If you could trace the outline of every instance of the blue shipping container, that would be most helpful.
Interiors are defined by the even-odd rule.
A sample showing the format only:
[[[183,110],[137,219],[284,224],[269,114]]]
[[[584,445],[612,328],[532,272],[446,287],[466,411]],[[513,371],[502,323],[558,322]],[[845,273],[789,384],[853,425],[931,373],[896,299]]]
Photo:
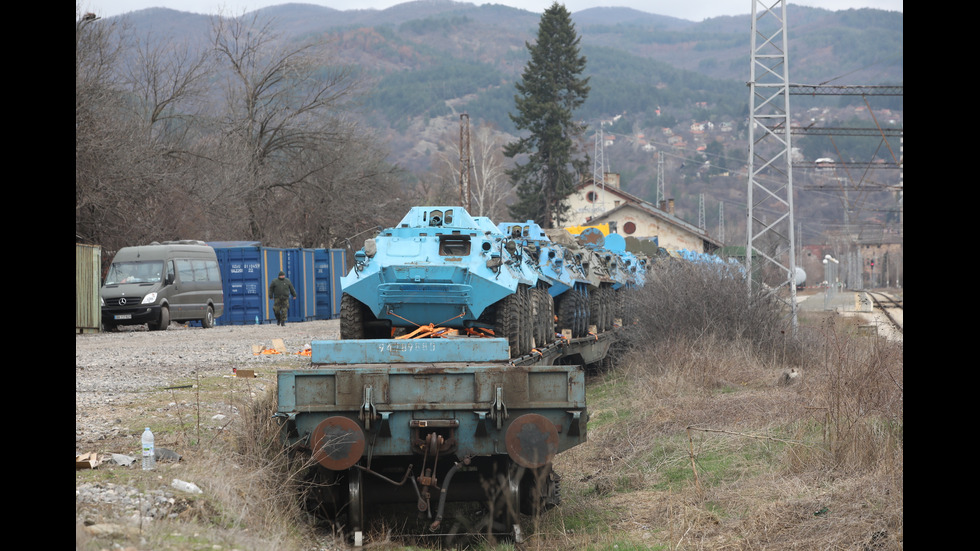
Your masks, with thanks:
[[[262,249],[257,242],[208,242],[214,248],[218,259],[223,284],[225,309],[223,315],[215,320],[217,325],[240,325],[258,323],[267,323],[271,312],[265,297],[268,288],[264,283],[264,274],[262,258]]]
[[[339,317],[342,292],[340,280],[346,273],[346,255],[344,249],[316,249],[314,257],[315,265],[316,307],[316,319],[333,319]]]
[[[318,319],[329,319],[329,314],[322,318],[318,316],[318,300],[316,273],[314,257],[319,250],[309,249],[285,249],[261,246],[258,242],[233,241],[229,242],[209,242],[216,252],[221,270],[224,291],[225,313],[215,321],[219,325],[239,325],[261,323],[274,323],[273,299],[268,295],[269,284],[278,276],[279,271],[285,272],[287,278],[292,282],[298,297],[290,300],[287,322],[297,322]],[[339,315],[339,296],[337,310]],[[339,274],[337,285],[339,289]]]
[[[290,299],[287,322],[298,322],[316,319],[316,303],[314,269],[314,249],[275,249],[266,247],[262,249],[262,259],[265,276],[265,289],[268,311],[271,316],[270,322],[274,319],[273,300],[268,294],[268,287],[271,282],[278,277],[278,272],[283,271],[295,288],[297,295],[296,299]]]

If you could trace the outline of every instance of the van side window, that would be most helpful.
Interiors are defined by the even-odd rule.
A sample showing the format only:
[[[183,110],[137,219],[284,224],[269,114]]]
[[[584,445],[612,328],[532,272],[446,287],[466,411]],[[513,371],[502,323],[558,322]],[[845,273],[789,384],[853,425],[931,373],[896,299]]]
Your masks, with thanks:
[[[208,280],[208,271],[206,261],[202,260],[195,260],[197,259],[191,261],[192,266],[194,273],[194,281],[199,282],[203,282]]]
[[[182,282],[187,283],[194,281],[194,271],[190,260],[186,259],[177,259],[176,262],[177,271],[179,275],[179,278]]]
[[[221,278],[219,265],[216,261],[206,260],[207,276],[207,280],[211,282],[220,282]]]
[[[174,262],[171,260],[166,263],[166,268],[167,272],[166,277],[166,281],[171,282],[171,283],[175,281],[175,271]]]

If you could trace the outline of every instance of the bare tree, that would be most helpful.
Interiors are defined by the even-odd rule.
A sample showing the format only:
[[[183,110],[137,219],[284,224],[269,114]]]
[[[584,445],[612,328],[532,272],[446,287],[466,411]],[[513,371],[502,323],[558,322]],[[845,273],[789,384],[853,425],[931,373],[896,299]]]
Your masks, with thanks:
[[[404,214],[404,202],[399,191],[396,169],[385,162],[386,152],[366,134],[359,134],[330,150],[317,150],[310,153],[321,158],[309,162],[327,167],[308,177],[302,185],[290,191],[290,200],[286,206],[290,216],[283,218],[282,234],[294,236],[295,244],[302,247],[331,248],[343,247],[347,239],[373,237],[372,228],[387,227],[395,224]]]
[[[149,142],[157,144],[169,153],[176,153],[168,150],[186,147],[186,136],[195,128],[195,121],[204,117],[203,109],[206,105],[207,85],[215,69],[214,58],[210,49],[187,42],[174,43],[169,36],[161,40],[148,36],[136,39],[131,49],[134,57],[125,67],[124,82],[134,98],[133,106],[137,117],[143,120],[148,130],[146,138]]]
[[[110,251],[122,246],[170,238],[189,237],[200,228],[191,190],[182,176],[184,163],[175,155],[193,121],[178,109],[205,73],[202,56],[194,63],[184,62],[190,58],[178,56],[171,40],[151,48],[149,40],[134,45],[124,20],[103,21],[94,15],[76,15],[76,239],[100,244]]]
[[[271,23],[255,15],[232,18],[214,17],[212,27],[212,45],[226,72],[224,137],[244,152],[244,171],[238,185],[247,224],[247,238],[260,240],[277,236],[269,232],[279,218],[288,215],[278,209],[317,174],[329,168],[328,156],[316,153],[330,150],[351,136],[356,127],[343,115],[359,89],[349,67],[330,64],[322,44],[310,43],[295,45],[282,41],[272,28]]]
[[[255,18],[214,18],[211,37],[202,36],[199,43],[182,44],[128,36],[119,20],[108,22],[76,12],[76,240],[102,245],[105,250],[162,239],[255,240],[284,246],[335,247],[347,237],[386,222],[399,209],[395,169],[386,162],[387,155],[374,134],[359,127],[353,115],[360,82],[351,77],[350,68],[332,63],[321,43],[297,45],[280,40],[270,25]]]
[[[493,127],[483,124],[478,127],[474,143],[475,147],[473,163],[474,167],[474,186],[472,199],[478,215],[487,216],[496,221],[503,221],[507,216],[507,206],[514,198],[514,191],[507,176],[502,149],[503,139],[499,133],[495,132]]]

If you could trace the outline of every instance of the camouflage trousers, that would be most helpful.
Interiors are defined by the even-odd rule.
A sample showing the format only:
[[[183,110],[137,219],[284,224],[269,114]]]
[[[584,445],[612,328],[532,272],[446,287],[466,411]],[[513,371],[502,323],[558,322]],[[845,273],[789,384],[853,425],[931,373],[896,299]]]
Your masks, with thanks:
[[[288,302],[288,297],[278,297],[274,299],[274,313],[278,323],[282,323],[287,321],[289,305]]]

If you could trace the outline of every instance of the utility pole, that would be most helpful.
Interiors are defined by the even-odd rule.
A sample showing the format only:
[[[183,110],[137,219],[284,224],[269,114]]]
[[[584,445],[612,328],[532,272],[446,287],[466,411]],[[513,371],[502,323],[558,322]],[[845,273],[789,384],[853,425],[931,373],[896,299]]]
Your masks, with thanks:
[[[604,212],[604,176],[605,172],[604,165],[604,137],[602,127],[602,123],[600,120],[598,132],[595,135],[595,139],[593,161],[593,190],[592,213],[593,217]]]
[[[657,186],[656,204],[658,209],[665,199],[665,189],[664,166],[664,154],[661,150],[658,154],[657,177]]]
[[[472,165],[470,140],[469,121],[469,115],[463,112],[460,116],[460,174],[459,178],[460,186],[460,202],[461,206],[465,207],[470,214],[473,214],[471,196],[471,169]]]

